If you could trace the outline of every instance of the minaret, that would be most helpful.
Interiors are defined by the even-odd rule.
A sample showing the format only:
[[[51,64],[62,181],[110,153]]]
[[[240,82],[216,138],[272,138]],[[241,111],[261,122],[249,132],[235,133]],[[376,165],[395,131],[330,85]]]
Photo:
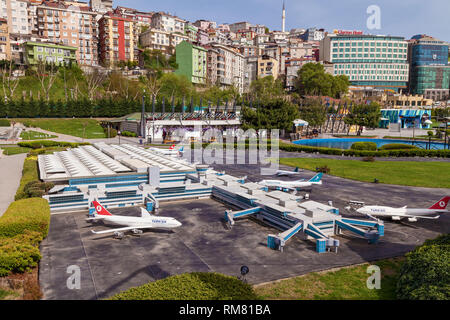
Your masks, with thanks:
[[[286,17],[285,2],[284,0],[283,0],[283,4],[282,17],[282,32],[285,32],[285,27]]]

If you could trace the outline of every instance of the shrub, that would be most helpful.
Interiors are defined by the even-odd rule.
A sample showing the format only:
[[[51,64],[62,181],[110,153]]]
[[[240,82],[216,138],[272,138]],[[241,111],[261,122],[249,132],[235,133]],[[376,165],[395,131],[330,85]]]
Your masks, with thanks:
[[[329,174],[331,170],[328,166],[325,166],[321,167],[317,167],[316,170],[317,173],[322,173]]]
[[[10,238],[0,238],[0,277],[6,276],[11,272],[23,272],[27,271],[31,268],[36,267],[41,257],[39,249],[39,244],[42,239],[42,235],[38,232],[28,231],[23,234],[19,234]]]
[[[258,298],[249,284],[244,283],[236,278],[216,273],[191,273],[174,276],[138,287],[129,289],[110,298],[112,300],[255,300]]]
[[[13,237],[17,235],[25,233],[27,231],[39,232],[44,239],[47,236],[50,222],[50,208],[47,200],[40,198],[33,198],[31,199],[20,200],[12,203],[2,217],[0,217],[0,237]]]
[[[406,150],[417,149],[421,149],[416,146],[408,144],[394,143],[390,144],[383,145],[380,149],[381,150]]]
[[[364,162],[375,162],[375,157],[371,156],[367,157],[365,157],[361,160]]]
[[[27,158],[24,162],[24,168],[23,166],[22,176],[21,180],[20,185],[16,193],[15,197],[15,201],[27,198],[27,194],[24,191],[26,185],[31,182],[34,181],[38,180],[38,175],[37,160],[33,158]]]
[[[118,134],[117,130],[112,128],[109,128],[109,131],[107,127],[103,127],[104,132],[107,138],[115,138]],[[109,137],[108,135],[109,133]]]
[[[450,300],[450,235],[447,234],[436,239],[427,241],[421,246],[406,255],[406,261],[402,267],[399,279],[397,285],[397,299],[420,300]]]
[[[125,131],[121,132],[121,135],[125,137],[137,137],[138,135],[136,133],[128,131]]]
[[[373,142],[356,142],[351,146],[351,150],[361,150],[372,151],[376,151],[377,149],[377,144]]]
[[[18,146],[23,147],[34,149],[39,149],[53,147],[62,147],[75,148],[79,146],[85,145],[89,145],[89,143],[77,143],[63,142],[47,140],[36,140],[38,141],[34,141],[22,142],[18,143]]]
[[[9,127],[10,125],[10,121],[7,119],[0,119],[0,127]]]

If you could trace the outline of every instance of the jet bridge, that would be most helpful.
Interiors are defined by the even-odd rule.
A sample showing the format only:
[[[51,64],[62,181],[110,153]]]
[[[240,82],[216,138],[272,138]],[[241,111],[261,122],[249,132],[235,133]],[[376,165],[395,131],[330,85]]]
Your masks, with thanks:
[[[259,213],[261,210],[261,208],[259,207],[256,207],[236,212],[231,212],[233,211],[227,210],[225,213],[225,220],[227,223],[230,229],[235,223],[234,219],[243,217]]]
[[[384,224],[381,220],[375,221],[370,221],[354,219],[342,218],[336,220],[336,226],[337,228],[336,233],[339,234],[342,230],[346,230],[356,234],[368,240],[372,244],[377,242],[381,236],[384,236]],[[363,227],[364,227],[369,229],[363,229]]]

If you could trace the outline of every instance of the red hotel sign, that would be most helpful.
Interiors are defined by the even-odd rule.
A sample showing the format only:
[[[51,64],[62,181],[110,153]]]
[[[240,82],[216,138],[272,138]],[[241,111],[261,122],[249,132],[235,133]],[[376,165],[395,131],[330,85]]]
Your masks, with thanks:
[[[355,30],[334,30],[334,32],[333,33],[341,35],[363,35],[363,31]]]

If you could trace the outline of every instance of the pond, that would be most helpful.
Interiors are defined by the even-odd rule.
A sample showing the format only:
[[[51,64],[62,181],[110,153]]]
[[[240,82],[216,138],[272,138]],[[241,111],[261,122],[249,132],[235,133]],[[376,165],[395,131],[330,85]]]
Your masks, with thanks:
[[[403,140],[383,139],[356,138],[331,138],[329,139],[310,139],[294,141],[293,143],[299,145],[309,146],[316,147],[335,148],[340,149],[350,149],[352,145],[356,142],[372,142],[376,143],[378,148],[384,145],[388,144],[397,143],[414,145],[427,150],[428,142],[422,141]],[[444,143],[435,142],[431,142],[431,150],[440,150],[444,149]]]

